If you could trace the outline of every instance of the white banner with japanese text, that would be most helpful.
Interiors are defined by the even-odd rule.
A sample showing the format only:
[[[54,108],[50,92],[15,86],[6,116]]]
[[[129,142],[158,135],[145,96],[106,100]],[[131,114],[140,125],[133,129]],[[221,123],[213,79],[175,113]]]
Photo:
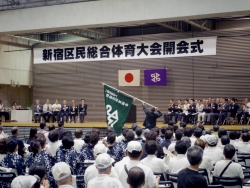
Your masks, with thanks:
[[[41,48],[34,48],[34,64],[51,63],[77,62],[88,61],[116,60],[136,59],[151,58],[161,58],[176,57],[197,56],[212,55],[216,55],[216,47],[217,37],[200,37],[198,38],[193,38],[173,40],[147,41],[128,42],[120,43],[98,44],[85,45],[71,46],[61,47],[57,47],[49,48],[51,47]]]

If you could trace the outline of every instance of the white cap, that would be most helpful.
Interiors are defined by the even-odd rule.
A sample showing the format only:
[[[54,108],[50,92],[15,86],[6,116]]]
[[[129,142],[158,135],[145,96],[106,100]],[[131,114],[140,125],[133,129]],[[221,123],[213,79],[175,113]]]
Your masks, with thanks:
[[[13,179],[12,183],[11,184],[11,188],[30,188],[37,182],[37,178],[33,176],[29,175],[27,176],[19,176]]]
[[[94,155],[96,156],[103,153],[107,153],[107,147],[103,144],[96,144],[93,151]]]
[[[95,163],[94,163],[97,169],[104,169],[110,167],[112,164],[113,159],[112,161],[112,159],[108,154],[104,153],[103,154],[99,154],[95,160]]]
[[[142,151],[142,147],[140,142],[136,141],[130,141],[127,146],[127,151],[131,153],[134,151],[138,151],[138,152]]]
[[[206,138],[206,140],[208,144],[213,146],[217,145],[218,139],[215,135],[208,135]]]
[[[69,165],[67,163],[63,162],[58,162],[60,163],[56,163],[52,168],[52,173],[55,180],[58,181],[63,179],[71,175],[71,171]]]
[[[172,144],[170,144],[168,148],[169,151],[171,152],[175,151],[175,145],[177,144],[174,143]]]

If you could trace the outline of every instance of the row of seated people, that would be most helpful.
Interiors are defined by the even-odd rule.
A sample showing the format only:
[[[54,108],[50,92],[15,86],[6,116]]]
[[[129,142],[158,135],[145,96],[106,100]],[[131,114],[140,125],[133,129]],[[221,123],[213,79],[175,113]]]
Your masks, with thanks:
[[[53,124],[56,120],[56,116],[57,118],[57,122],[62,121],[64,121],[64,117],[66,117],[66,122],[68,122],[70,116],[70,122],[75,122],[78,120],[76,119],[79,115],[80,121],[82,123],[84,122],[84,118],[87,114],[87,104],[85,104],[85,99],[81,99],[81,104],[77,105],[76,104],[74,100],[72,100],[72,105],[70,106],[68,105],[66,100],[63,100],[62,106],[56,98],[54,105],[51,105],[49,99],[47,99],[44,105],[41,105],[39,100],[36,100],[36,104],[34,106],[34,117],[35,123],[40,122],[42,116],[45,122],[49,122],[50,121],[50,117],[52,117],[52,122]]]
[[[237,99],[233,98],[231,99],[223,98],[211,99],[205,99],[201,100],[199,99],[194,101],[194,99],[185,99],[183,105],[180,98],[175,104],[173,100],[169,101],[168,109],[168,113],[164,114],[164,118],[165,124],[172,120],[179,124],[182,121],[187,123],[191,123],[195,124],[197,122],[201,122],[204,124],[218,124],[220,125],[224,123],[230,123],[230,118],[233,124],[235,118],[237,118],[238,124],[243,124],[243,118],[250,117],[250,103],[248,97],[240,104],[237,103]],[[227,120],[227,122],[224,121]]]
[[[184,126],[184,129],[177,126],[163,126],[160,131],[157,127],[151,130],[143,130],[136,125],[132,125],[132,131],[125,127],[122,128],[122,135],[118,136],[115,133],[113,128],[109,127],[107,131],[107,137],[100,139],[100,131],[96,129],[86,133],[84,139],[82,139],[82,130],[75,130],[75,140],[70,132],[65,130],[61,121],[57,130],[53,125],[49,125],[49,132],[47,132],[47,125],[41,124],[39,131],[35,134],[34,130],[30,130],[30,137],[27,142],[27,150],[23,143],[18,137],[19,133],[17,127],[11,128],[12,136],[0,140],[0,165],[5,168],[10,168],[15,169],[18,176],[23,175],[28,172],[34,163],[40,163],[44,164],[46,171],[46,177],[49,182],[49,187],[57,187],[57,180],[53,176],[53,166],[58,163],[65,162],[71,167],[75,175],[84,175],[84,180],[88,187],[96,187],[103,185],[102,187],[109,187],[109,181],[116,182],[114,187],[131,187],[127,181],[128,171],[134,167],[139,167],[145,172],[145,178],[144,187],[158,187],[160,177],[155,177],[153,173],[161,173],[165,172],[174,174],[183,173],[188,173],[189,182],[196,184],[194,187],[207,187],[207,180],[203,181],[195,182],[196,177],[199,173],[194,170],[198,167],[206,169],[209,172],[213,170],[213,176],[219,176],[223,169],[232,159],[237,162],[236,149],[240,152],[245,152],[250,153],[250,149],[248,129],[243,129],[241,133],[233,131],[228,135],[226,129],[219,129],[218,125],[214,125],[214,132],[208,129],[203,131],[202,128],[195,126],[191,128]],[[232,163],[222,176],[233,177],[238,177],[244,180],[243,171],[241,165],[236,163]],[[196,160],[196,164],[191,162],[188,156],[192,154]],[[94,164],[85,169],[82,164],[88,162]],[[186,181],[183,175],[178,180],[180,185]],[[98,173],[103,174],[107,173],[109,178],[99,177]],[[0,182],[3,186],[10,187],[10,182]],[[101,156],[100,162],[97,158]],[[114,163],[114,168],[110,166]],[[107,161],[112,160],[112,163]],[[164,147],[168,150],[165,151]]]

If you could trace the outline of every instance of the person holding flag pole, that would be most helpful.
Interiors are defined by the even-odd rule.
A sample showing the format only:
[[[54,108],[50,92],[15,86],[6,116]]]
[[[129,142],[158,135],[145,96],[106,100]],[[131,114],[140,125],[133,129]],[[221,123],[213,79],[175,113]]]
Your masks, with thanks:
[[[156,107],[137,98],[124,92],[117,89],[104,83],[100,83],[105,86],[104,87],[104,92],[105,106],[107,121],[108,126],[109,126],[113,127],[118,137],[121,133],[121,128],[123,127],[126,120],[131,107],[134,100],[137,100],[154,108],[155,109]]]
[[[161,118],[162,114],[157,107],[151,107],[149,112],[149,109],[148,111],[144,103],[142,103],[142,107],[146,115],[146,117],[144,121],[143,126],[144,126],[148,129],[150,130],[156,127],[156,121],[160,116]],[[154,112],[156,111],[157,113]]]

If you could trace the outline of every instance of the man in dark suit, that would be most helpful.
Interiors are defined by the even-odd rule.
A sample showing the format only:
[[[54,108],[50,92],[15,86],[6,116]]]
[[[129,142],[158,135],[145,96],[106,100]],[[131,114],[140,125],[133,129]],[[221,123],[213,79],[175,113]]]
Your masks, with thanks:
[[[162,114],[159,110],[158,108],[151,107],[150,111],[147,110],[144,103],[142,103],[142,107],[146,115],[146,117],[143,125],[148,129],[152,129],[152,128],[156,127],[156,119],[162,116]],[[157,113],[154,112],[157,111]]]
[[[36,124],[37,122],[40,123],[41,117],[43,111],[43,107],[44,106],[40,105],[40,101],[38,100],[36,100],[36,104],[34,106],[34,112],[33,110],[34,114],[34,119]]]
[[[85,99],[81,99],[81,104],[79,106],[80,122],[83,123],[84,122],[84,118],[87,114],[87,104],[85,104]]]
[[[188,114],[186,120],[186,124],[188,124],[190,116],[191,118],[192,116],[191,120],[192,118],[191,122],[192,121],[191,123],[194,123],[195,122],[195,118],[194,114],[196,113],[196,105],[194,103],[194,99],[190,99],[189,101],[190,105],[189,104]]]
[[[64,116],[66,116],[66,122],[68,122],[69,110],[69,106],[67,105],[67,101],[65,100],[64,99],[63,104],[61,107],[61,114],[62,122],[64,122]]]
[[[228,110],[229,112],[229,107],[230,105],[228,103],[228,99],[223,99],[223,103],[220,108],[219,110],[220,110],[219,116],[219,120],[218,124],[221,125],[223,124],[224,120],[227,116]]]

